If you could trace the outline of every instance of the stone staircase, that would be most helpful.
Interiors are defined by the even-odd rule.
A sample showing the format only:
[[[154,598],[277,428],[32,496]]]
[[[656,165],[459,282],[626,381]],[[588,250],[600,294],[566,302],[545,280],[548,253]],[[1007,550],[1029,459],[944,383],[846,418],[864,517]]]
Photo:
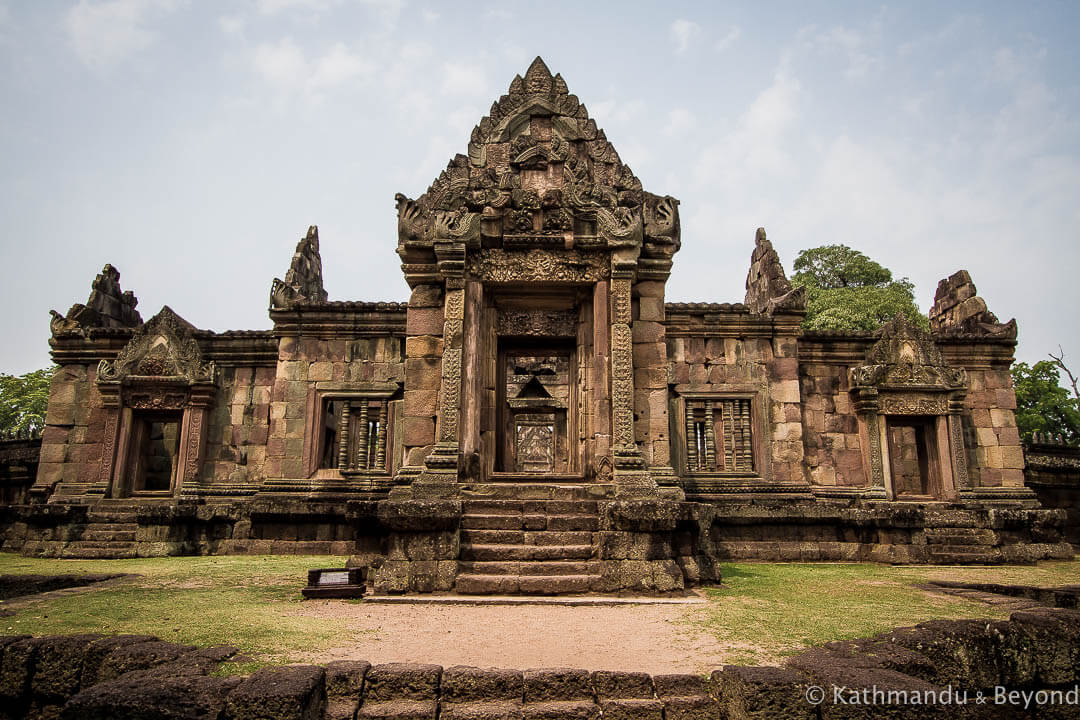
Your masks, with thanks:
[[[87,514],[87,524],[80,539],[69,542],[60,552],[60,557],[86,559],[115,558],[136,558],[136,533],[138,526],[136,519],[136,511],[139,506],[137,503],[114,500],[99,501]]]
[[[998,535],[992,530],[983,528],[941,527],[939,528],[927,528],[924,533],[926,541],[928,560],[934,564],[981,564],[1001,562],[1001,551],[995,547]]]
[[[466,498],[463,502],[460,557],[456,588],[460,594],[513,594],[544,595],[586,593],[597,589],[601,578],[596,539],[599,523],[596,499],[549,499],[494,498],[472,499]]]

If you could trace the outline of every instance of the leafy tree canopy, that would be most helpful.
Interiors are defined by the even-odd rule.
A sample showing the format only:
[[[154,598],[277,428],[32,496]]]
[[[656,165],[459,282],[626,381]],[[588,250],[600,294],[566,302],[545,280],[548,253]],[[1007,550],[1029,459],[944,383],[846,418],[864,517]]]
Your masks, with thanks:
[[[806,287],[808,300],[807,313],[803,326],[809,330],[875,330],[893,318],[899,312],[903,312],[912,323],[925,329],[929,328],[928,319],[919,310],[914,299],[914,285],[906,277],[895,281],[891,271],[860,252],[844,245],[828,245],[801,251],[794,262],[793,285]]]
[[[1023,438],[1030,441],[1033,432],[1061,434],[1068,443],[1080,442],[1080,400],[1060,385],[1059,363],[1055,361],[1043,360],[1031,366],[1023,362],[1016,362],[1011,369],[1017,401],[1016,417],[1017,425]]]
[[[51,367],[16,376],[0,373],[0,432],[15,432],[38,431],[44,427],[50,384],[55,367]]]

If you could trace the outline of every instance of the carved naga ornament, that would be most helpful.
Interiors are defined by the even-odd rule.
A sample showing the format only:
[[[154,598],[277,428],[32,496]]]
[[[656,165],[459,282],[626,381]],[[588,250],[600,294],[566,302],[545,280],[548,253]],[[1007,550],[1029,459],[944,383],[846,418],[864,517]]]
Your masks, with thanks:
[[[215,367],[213,362],[204,362],[197,341],[194,336],[195,328],[176,314],[166,305],[159,313],[138,329],[130,340],[113,361],[103,360],[98,364],[98,382],[121,382],[134,379],[149,379],[168,380],[189,384],[214,382]]]
[[[575,95],[570,94],[562,76],[552,74],[538,56],[523,76],[516,76],[507,91],[472,131],[467,153],[456,155],[424,194],[415,200],[398,193],[395,197],[398,214],[398,252],[409,276],[410,270],[431,263],[435,244],[449,242],[464,244],[470,257],[469,270],[482,273],[493,265],[481,257],[501,254],[495,265],[501,268],[505,261],[540,250],[558,253],[620,251],[620,257],[669,259],[681,246],[677,199],[644,193],[642,186]]]
[[[929,333],[913,325],[901,312],[883,327],[881,337],[868,352],[866,364],[850,369],[850,378],[852,387],[878,387],[884,389],[917,389],[942,391],[966,389],[968,383],[966,370],[947,365]]]
[[[299,302],[327,302],[328,296],[323,285],[321,256],[319,248],[318,227],[313,225],[309,227],[307,234],[298,244],[285,279],[274,278],[270,295],[270,309],[287,309]]]

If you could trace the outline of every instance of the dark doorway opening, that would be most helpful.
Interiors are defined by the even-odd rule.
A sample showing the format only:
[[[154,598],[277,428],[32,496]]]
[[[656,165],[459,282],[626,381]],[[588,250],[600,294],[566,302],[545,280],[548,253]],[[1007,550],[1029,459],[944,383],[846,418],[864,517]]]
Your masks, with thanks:
[[[135,414],[132,440],[131,475],[131,493],[167,494],[172,491],[179,457],[182,412]]]
[[[925,500],[940,497],[942,490],[942,481],[934,417],[888,417],[886,424],[893,492],[897,500]]]

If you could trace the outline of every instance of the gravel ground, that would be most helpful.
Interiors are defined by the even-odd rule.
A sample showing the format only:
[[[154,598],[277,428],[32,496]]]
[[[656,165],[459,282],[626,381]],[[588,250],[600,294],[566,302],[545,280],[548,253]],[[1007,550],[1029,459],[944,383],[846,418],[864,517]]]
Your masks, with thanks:
[[[298,613],[340,623],[342,630],[360,636],[355,644],[335,648],[306,659],[317,663],[348,659],[377,663],[409,662],[513,668],[568,667],[596,670],[627,670],[653,673],[705,672],[724,664],[724,648],[692,621],[705,609],[701,606],[642,605],[594,607],[538,606],[467,606],[358,604],[332,600],[306,601]]]

